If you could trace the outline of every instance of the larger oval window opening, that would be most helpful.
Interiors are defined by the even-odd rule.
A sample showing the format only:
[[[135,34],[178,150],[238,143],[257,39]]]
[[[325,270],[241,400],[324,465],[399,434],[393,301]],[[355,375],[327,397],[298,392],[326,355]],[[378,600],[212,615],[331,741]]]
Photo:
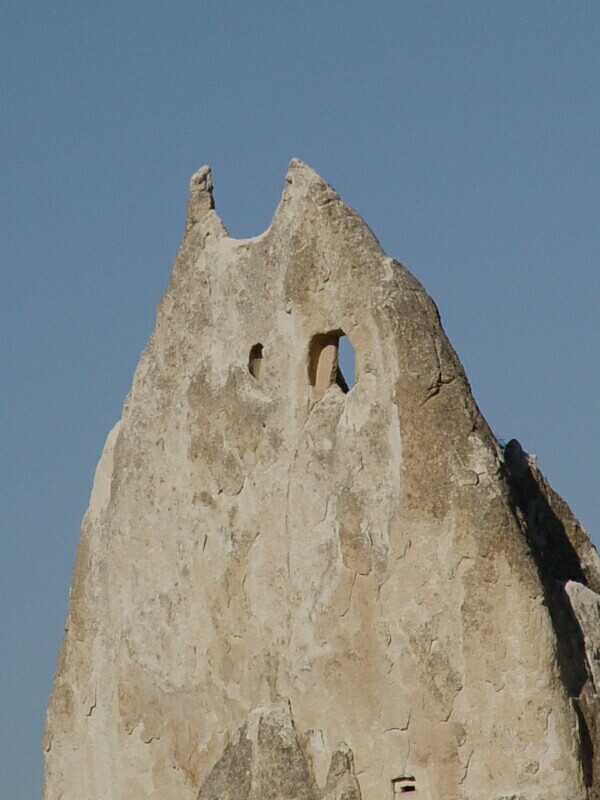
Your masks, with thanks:
[[[315,397],[319,397],[332,385],[337,384],[345,394],[351,389],[355,381],[355,359],[354,350],[348,338],[341,329],[327,333],[315,335],[310,342],[308,371],[310,384],[313,388]],[[349,380],[345,379],[347,373]]]

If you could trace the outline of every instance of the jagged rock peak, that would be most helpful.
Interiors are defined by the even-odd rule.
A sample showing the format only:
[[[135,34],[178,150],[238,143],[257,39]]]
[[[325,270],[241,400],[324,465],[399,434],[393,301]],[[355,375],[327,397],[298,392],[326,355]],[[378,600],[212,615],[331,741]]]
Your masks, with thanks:
[[[322,195],[325,200],[339,199],[337,193],[312,169],[299,159],[292,159],[285,177],[285,185],[280,204],[275,213],[275,218],[280,213],[285,213],[288,201],[305,200],[311,192],[316,196]],[[211,168],[205,165],[195,172],[190,179],[184,241],[199,222],[206,219],[208,212],[215,209]],[[228,233],[219,219],[215,216],[216,226],[215,231],[218,236]]]
[[[327,182],[313,169],[307,164],[299,158],[291,158],[285,178],[286,183],[291,184],[294,180],[303,182],[306,184],[313,183],[317,183],[330,188],[333,193],[337,195]]]

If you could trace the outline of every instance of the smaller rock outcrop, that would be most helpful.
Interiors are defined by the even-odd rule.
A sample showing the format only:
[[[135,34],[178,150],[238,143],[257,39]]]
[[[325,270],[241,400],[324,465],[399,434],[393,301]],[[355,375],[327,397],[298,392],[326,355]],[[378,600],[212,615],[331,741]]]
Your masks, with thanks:
[[[195,224],[210,210],[214,209],[213,189],[211,169],[207,166],[203,166],[196,172],[192,176],[190,180],[189,193],[185,231],[187,232]]]
[[[359,784],[355,774],[353,752],[343,741],[333,753],[325,787],[323,794],[323,800],[361,800],[361,794]]]
[[[202,785],[198,796],[199,800],[284,800],[361,800],[360,788],[354,773],[354,761],[352,751],[345,743],[341,743],[333,754],[325,788],[321,794],[295,727],[289,699],[282,699],[273,703],[257,707],[232,739]]]

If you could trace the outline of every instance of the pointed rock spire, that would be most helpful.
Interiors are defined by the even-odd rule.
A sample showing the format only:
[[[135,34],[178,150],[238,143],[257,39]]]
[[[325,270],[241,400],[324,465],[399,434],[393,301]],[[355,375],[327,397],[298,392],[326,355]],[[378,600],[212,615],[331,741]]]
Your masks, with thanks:
[[[213,189],[211,168],[205,165],[192,175],[190,180],[186,222],[186,231],[188,230],[203,217],[206,213],[214,208]]]
[[[324,791],[321,800],[361,800],[361,793],[359,783],[355,774],[353,751],[345,742],[341,742],[333,753]]]

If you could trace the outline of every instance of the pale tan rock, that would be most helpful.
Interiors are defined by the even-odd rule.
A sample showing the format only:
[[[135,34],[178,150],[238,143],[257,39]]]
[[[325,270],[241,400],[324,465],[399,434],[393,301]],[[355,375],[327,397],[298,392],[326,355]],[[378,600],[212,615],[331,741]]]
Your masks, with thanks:
[[[580,626],[584,642],[586,657],[595,689],[600,688],[600,596],[583,584],[572,581],[567,581],[565,588],[570,601]]]
[[[192,179],[186,231],[150,342],[141,360],[118,428],[111,434],[100,463],[77,557],[68,621],[47,718],[45,800],[194,800],[228,745],[254,709],[287,697],[320,793],[343,796],[326,776],[340,740],[354,753],[355,770],[343,772],[349,798],[359,787],[364,800],[392,800],[407,790],[426,800],[582,800],[599,794],[597,698],[581,632],[564,585],[573,580],[598,592],[600,571],[588,537],[515,442],[508,445],[506,459],[473,400],[462,368],[441,327],[436,307],[413,275],[385,255],[367,225],[307,165],[292,161],[279,207],[268,230],[252,240],[231,239],[213,208],[211,174],[205,167]],[[348,394],[338,382],[336,339],[347,334],[356,352],[357,381]]]
[[[197,800],[262,800],[273,796],[282,800],[318,800],[319,792],[299,736],[295,728],[289,701],[282,700],[256,708],[225,748],[224,753],[201,786]]]
[[[209,166],[203,166],[190,178],[189,194],[186,223],[186,233],[210,210],[214,209],[212,177],[211,170]]]
[[[333,753],[325,787],[322,796],[323,800],[361,800],[361,794],[359,785],[355,772],[353,753],[346,743],[342,742]]]

